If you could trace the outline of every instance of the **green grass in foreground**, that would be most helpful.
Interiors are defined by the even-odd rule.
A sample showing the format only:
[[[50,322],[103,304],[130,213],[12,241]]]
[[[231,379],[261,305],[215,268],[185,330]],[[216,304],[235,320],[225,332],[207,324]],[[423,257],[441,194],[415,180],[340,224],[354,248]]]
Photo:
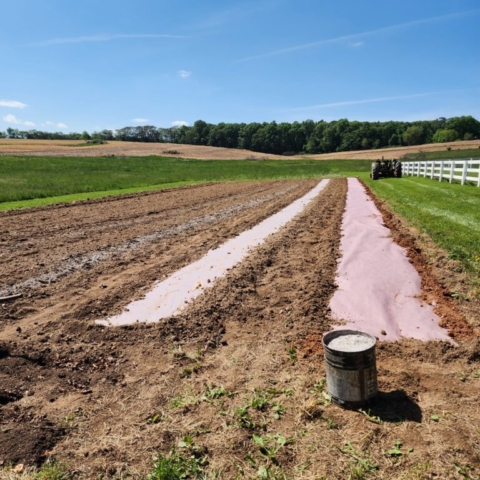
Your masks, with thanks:
[[[64,158],[58,157],[29,157],[1,156],[0,161],[0,210],[100,197],[110,195],[197,183],[217,181],[253,180],[356,175],[361,172],[369,172],[371,162],[360,160],[325,161],[309,160],[265,160],[211,161],[189,160],[164,157],[135,157],[119,158],[97,157]]]
[[[377,196],[387,201],[395,211],[420,230],[427,233],[435,242],[449,253],[451,258],[459,260],[467,271],[473,272],[480,278],[480,188],[468,185],[464,186],[415,177],[406,176],[401,179],[390,178],[373,181],[362,175],[364,179]]]
[[[405,161],[418,160],[438,160],[459,159],[480,158],[480,147],[475,149],[466,149],[462,150],[458,149],[447,150],[432,152],[424,152],[408,154],[401,159]]]

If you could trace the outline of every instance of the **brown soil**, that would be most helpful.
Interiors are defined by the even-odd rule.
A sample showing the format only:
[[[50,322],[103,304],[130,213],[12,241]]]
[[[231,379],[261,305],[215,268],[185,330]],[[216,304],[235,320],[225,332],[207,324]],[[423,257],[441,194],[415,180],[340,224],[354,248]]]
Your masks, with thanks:
[[[335,159],[363,159],[367,160],[384,158],[399,158],[409,153],[441,151],[451,148],[453,156],[454,150],[461,149],[480,148],[480,140],[430,144],[415,146],[331,153],[288,157],[277,155],[260,153],[247,150],[200,146],[154,143],[125,142],[111,141],[104,145],[88,146],[74,146],[84,143],[83,141],[0,139],[0,155],[35,155],[80,157],[85,156],[145,156],[154,155],[207,160],[279,159],[291,159],[306,158],[322,160]]]
[[[324,369],[321,345],[322,334],[330,328],[328,302],[334,290],[341,220],[345,202],[346,180],[336,178],[308,208],[211,288],[183,314],[157,324],[107,329],[94,326],[93,319],[120,311],[130,300],[140,297],[155,281],[203,255],[209,249],[248,228],[310,190],[313,181],[264,182],[202,186],[71,205],[3,214],[0,249],[0,290],[6,294],[22,291],[23,297],[0,305],[0,462],[35,464],[53,456],[78,478],[144,478],[157,454],[167,456],[173,446],[182,452],[206,455],[210,478],[257,478],[260,467],[268,468],[270,478],[349,479],[353,468],[363,468],[366,478],[462,478],[459,469],[475,479],[480,471],[480,408],[480,341],[457,334],[458,348],[439,342],[424,343],[410,340],[378,344],[377,359],[381,395],[367,415],[328,404],[323,388]],[[272,459],[253,440],[253,433],[278,449]],[[177,447],[184,436],[191,436],[195,447]],[[402,443],[400,454],[388,454],[398,440]],[[16,478],[10,469],[3,471],[0,478]],[[281,434],[288,442],[279,447],[277,434]],[[457,323],[446,319],[447,326],[455,330]]]
[[[130,156],[139,157],[152,155],[185,158],[208,160],[280,159],[291,158],[277,155],[273,155],[239,149],[232,149],[215,147],[171,144],[110,141],[105,145],[75,146],[85,142],[79,141],[19,140],[15,139],[0,139],[0,155],[19,155],[80,157],[87,156]]]

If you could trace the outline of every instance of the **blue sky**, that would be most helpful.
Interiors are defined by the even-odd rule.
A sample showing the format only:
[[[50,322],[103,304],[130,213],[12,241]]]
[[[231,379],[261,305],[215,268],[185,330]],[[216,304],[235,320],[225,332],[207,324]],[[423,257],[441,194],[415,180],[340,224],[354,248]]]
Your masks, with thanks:
[[[145,124],[167,127],[201,119],[211,123],[228,122],[328,120],[343,118],[373,121],[431,119],[471,114],[480,120],[480,5],[478,0],[405,0],[401,2],[374,0],[363,2],[356,0],[258,0],[254,1],[186,0],[179,2],[152,0],[86,0],[79,2],[60,0],[17,0],[3,3],[0,12],[0,131],[9,128],[70,131],[110,129]]]

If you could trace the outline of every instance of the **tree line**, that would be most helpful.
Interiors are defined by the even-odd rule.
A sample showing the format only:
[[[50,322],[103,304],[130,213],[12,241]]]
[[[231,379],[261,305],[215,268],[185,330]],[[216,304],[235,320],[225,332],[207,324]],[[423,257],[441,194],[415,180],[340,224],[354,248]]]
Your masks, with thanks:
[[[363,122],[344,119],[329,122],[308,120],[302,122],[284,123],[271,122],[257,123],[227,123],[211,124],[199,119],[191,126],[160,128],[153,126],[130,126],[115,130],[104,130],[90,134],[85,131],[81,133],[43,132],[35,130],[23,131],[10,128],[4,133],[0,132],[0,137],[14,138],[68,140],[113,140],[139,142],[152,142],[184,144],[243,149],[270,154],[289,155],[304,153],[310,154],[372,149],[476,139],[480,138],[480,122],[471,116],[463,116],[448,118],[442,117],[434,120],[410,122],[389,121],[385,122]]]

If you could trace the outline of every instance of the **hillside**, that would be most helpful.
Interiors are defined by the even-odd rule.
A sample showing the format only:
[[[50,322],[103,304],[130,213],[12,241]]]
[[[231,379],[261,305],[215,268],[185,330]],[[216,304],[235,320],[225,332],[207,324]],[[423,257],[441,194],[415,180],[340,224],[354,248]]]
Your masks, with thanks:
[[[83,141],[0,139],[0,155],[66,156],[70,157],[89,156],[147,156],[154,155],[196,159],[227,160],[256,159],[309,158],[321,160],[334,159],[377,159],[382,157],[389,158],[399,158],[409,153],[441,151],[451,148],[453,157],[453,151],[480,147],[480,140],[440,143],[383,149],[352,151],[291,157],[253,152],[248,150],[178,144],[124,142],[112,141],[104,145],[83,146]]]

